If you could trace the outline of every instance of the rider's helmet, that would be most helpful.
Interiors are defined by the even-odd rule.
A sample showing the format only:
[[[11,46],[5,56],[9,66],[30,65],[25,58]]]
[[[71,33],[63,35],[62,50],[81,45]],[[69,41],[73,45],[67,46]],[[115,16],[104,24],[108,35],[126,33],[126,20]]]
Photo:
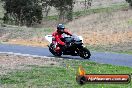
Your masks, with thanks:
[[[58,24],[57,27],[57,32],[59,33],[63,33],[65,28],[66,27],[62,24]]]

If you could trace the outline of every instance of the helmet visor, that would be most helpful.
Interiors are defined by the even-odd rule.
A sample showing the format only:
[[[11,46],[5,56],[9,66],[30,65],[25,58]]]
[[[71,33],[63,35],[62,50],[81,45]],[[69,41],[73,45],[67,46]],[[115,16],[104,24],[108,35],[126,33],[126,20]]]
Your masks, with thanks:
[[[64,28],[60,28],[60,32],[64,32]]]

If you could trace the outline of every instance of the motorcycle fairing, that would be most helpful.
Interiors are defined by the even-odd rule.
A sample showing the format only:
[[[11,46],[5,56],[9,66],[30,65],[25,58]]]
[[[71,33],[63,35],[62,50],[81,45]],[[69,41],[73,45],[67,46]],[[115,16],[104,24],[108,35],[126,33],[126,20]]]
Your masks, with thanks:
[[[49,43],[52,43],[52,39],[53,39],[52,35],[46,35],[45,38]],[[83,42],[83,37],[81,36],[77,36],[81,41],[82,39],[82,44]]]

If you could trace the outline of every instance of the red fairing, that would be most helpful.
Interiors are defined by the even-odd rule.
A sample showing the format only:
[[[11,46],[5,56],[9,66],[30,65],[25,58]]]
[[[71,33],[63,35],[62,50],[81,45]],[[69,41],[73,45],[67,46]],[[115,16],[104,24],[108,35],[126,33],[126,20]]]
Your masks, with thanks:
[[[62,35],[63,34],[59,34],[56,30],[52,35],[55,39],[55,41],[61,45],[65,45],[65,43],[61,41]],[[72,35],[70,32],[65,29],[64,32],[65,34]]]

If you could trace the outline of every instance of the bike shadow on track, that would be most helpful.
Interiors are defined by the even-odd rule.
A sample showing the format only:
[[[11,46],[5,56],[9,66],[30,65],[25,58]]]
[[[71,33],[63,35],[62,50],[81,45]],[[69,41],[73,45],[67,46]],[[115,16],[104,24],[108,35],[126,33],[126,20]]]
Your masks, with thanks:
[[[47,56],[49,57],[60,58],[68,60],[86,60],[90,61],[91,58],[87,59],[84,59],[78,56],[74,56],[66,55],[59,56],[61,57],[54,56],[50,55],[52,56]]]

